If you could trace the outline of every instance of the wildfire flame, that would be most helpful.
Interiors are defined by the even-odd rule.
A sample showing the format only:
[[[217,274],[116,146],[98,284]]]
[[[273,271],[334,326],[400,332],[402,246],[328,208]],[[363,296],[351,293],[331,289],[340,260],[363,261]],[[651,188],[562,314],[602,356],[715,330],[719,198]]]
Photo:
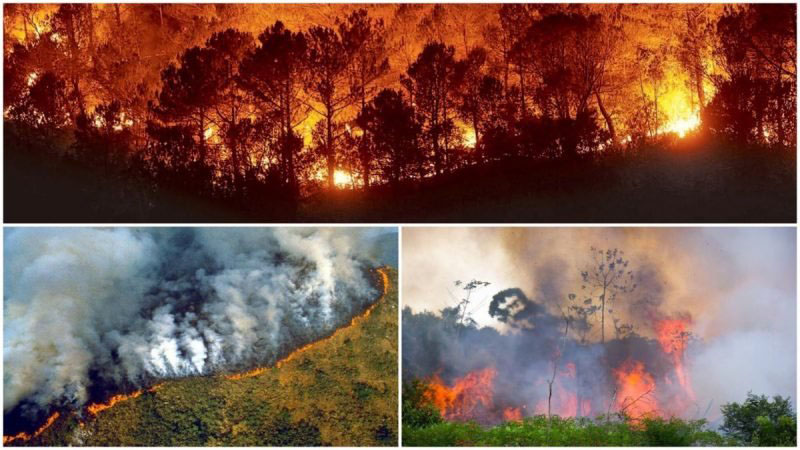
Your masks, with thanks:
[[[485,369],[473,371],[461,378],[455,379],[452,386],[447,386],[437,374],[431,378],[425,397],[440,410],[441,415],[449,420],[466,420],[473,419],[479,408],[491,409],[493,405],[493,380],[497,373],[495,369],[490,367]]]
[[[27,441],[40,435],[54,423],[60,416],[60,412],[56,412],[51,415],[43,425],[35,431],[32,435],[27,433],[21,432],[15,435],[11,436],[3,436],[3,446],[16,440]]]
[[[95,416],[102,411],[108,409],[121,402],[139,397],[145,392],[155,392],[163,386],[163,383],[159,383],[145,390],[141,389],[128,394],[120,394],[113,396],[105,403],[96,403],[90,404],[87,408],[88,412]]]
[[[676,319],[666,319],[657,322],[655,327],[658,340],[664,352],[672,356],[676,377],[680,385],[687,394],[690,399],[693,401],[695,397],[688,374],[685,369],[683,362],[683,355],[688,343],[689,332],[687,330],[689,325],[688,320]]]
[[[508,407],[503,410],[503,417],[505,421],[522,422],[522,413],[521,408]]]
[[[619,411],[635,419],[655,414],[660,410],[655,395],[656,384],[654,378],[646,371],[643,362],[628,359],[619,368],[612,370],[617,383],[616,406]]]

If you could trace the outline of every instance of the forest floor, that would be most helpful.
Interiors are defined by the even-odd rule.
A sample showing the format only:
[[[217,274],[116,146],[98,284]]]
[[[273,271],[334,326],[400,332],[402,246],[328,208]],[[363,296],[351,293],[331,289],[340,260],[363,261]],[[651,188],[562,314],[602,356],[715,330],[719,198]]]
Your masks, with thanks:
[[[691,142],[680,142],[668,148],[656,147],[645,149],[636,155],[609,157],[594,161],[512,161],[469,167],[429,180],[393,193],[378,188],[366,193],[343,191],[310,199],[301,207],[299,221],[316,222],[340,221],[373,222],[642,222],[655,223],[710,222],[794,222],[796,215],[796,161],[792,152],[768,152],[764,149],[732,149],[719,146],[704,146]]]
[[[167,381],[137,397],[120,402],[94,416],[84,411],[81,417],[74,413],[62,413],[57,421],[38,436],[26,442],[14,440],[14,444],[41,446],[361,446],[396,446],[398,441],[398,388],[397,384],[398,314],[397,269],[388,268],[388,289],[368,315],[291,357],[279,365],[238,379],[232,379],[223,375],[196,377]]]

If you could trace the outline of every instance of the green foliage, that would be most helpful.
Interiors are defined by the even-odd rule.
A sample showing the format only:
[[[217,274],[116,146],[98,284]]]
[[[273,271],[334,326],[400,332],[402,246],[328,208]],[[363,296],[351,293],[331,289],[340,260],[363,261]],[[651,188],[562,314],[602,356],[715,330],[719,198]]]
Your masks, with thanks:
[[[414,427],[421,427],[441,423],[442,419],[438,409],[425,400],[424,395],[427,389],[427,384],[420,379],[415,379],[410,382],[404,383],[402,392],[403,398],[402,420],[404,425],[408,425]]]
[[[747,399],[741,404],[735,402],[723,405],[721,409],[724,417],[724,423],[721,429],[729,435],[746,445],[761,446],[796,446],[796,415],[793,411],[789,398],[784,398],[776,395],[771,402],[765,395],[758,396],[748,392]]]
[[[694,421],[686,421],[679,419],[648,419],[637,423],[617,421],[592,420],[587,418],[568,418],[538,416],[526,418],[521,422],[507,422],[491,428],[485,429],[474,423],[443,422],[421,427],[410,426],[404,422],[403,433],[403,446],[710,446],[731,445],[729,441],[717,433],[708,429],[704,420]]]

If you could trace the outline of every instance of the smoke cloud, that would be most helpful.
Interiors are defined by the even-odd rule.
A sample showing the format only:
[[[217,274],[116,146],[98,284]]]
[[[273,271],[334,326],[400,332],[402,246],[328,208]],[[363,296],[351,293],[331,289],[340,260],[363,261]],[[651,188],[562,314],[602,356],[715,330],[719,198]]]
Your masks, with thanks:
[[[209,374],[271,364],[298,347],[325,336],[363,310],[379,296],[369,271],[397,256],[387,251],[397,234],[393,229],[208,228],[97,229],[79,228],[23,228],[5,230],[4,357],[4,410],[32,415],[55,406],[79,407],[94,395],[141,386],[156,379]]]
[[[748,392],[796,397],[796,291],[795,230],[783,228],[513,228],[414,228],[403,231],[403,302],[409,309],[403,315],[403,364],[405,377],[440,375],[448,383],[468,372],[490,366],[496,367],[495,398],[509,397],[511,406],[529,405],[527,415],[546,393],[556,350],[561,353],[558,379],[565,389],[592,401],[592,413],[605,412],[616,383],[614,371],[629,358],[643,362],[661,389],[660,408],[666,412],[680,411],[687,418],[719,419],[719,406],[727,402],[744,400]],[[619,295],[609,307],[614,313],[606,315],[606,345],[601,347],[599,315],[592,316],[584,345],[579,345],[581,330],[572,328],[569,341],[564,343],[562,313],[573,293],[583,300],[581,272],[592,268],[592,248],[622,250],[637,285],[631,292]],[[686,321],[690,336],[683,360],[696,397],[689,406],[672,397],[665,379],[678,386],[673,357],[659,346],[657,324],[666,318]],[[454,306],[467,294],[452,282],[475,279],[493,283],[472,293],[467,316],[477,323],[476,330],[455,333],[439,311]],[[631,325],[635,338],[616,340],[612,320]],[[567,374],[568,361],[577,368],[578,376]]]

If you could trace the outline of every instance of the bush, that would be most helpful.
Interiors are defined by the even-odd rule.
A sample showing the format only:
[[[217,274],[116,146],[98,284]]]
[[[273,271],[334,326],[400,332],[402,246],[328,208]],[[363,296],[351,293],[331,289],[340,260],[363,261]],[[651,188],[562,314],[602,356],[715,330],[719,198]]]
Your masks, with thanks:
[[[508,422],[486,429],[474,423],[441,422],[422,427],[415,427],[405,423],[403,429],[403,446],[710,446],[729,445],[733,443],[717,433],[706,428],[705,420],[689,421],[674,418],[669,420],[657,418],[634,422],[595,420],[584,418],[568,418],[538,416],[526,418],[521,422]]]
[[[415,427],[421,427],[441,423],[442,419],[440,413],[437,408],[429,403],[425,398],[425,393],[428,388],[426,383],[419,379],[415,379],[409,383],[404,383],[402,392],[403,398],[402,420],[404,425]]]
[[[741,404],[735,402],[723,405],[721,409],[724,417],[724,423],[721,429],[729,435],[746,445],[763,446],[796,446],[796,416],[791,407],[790,399],[775,395],[772,402],[765,396],[758,396],[748,392],[747,399]]]

